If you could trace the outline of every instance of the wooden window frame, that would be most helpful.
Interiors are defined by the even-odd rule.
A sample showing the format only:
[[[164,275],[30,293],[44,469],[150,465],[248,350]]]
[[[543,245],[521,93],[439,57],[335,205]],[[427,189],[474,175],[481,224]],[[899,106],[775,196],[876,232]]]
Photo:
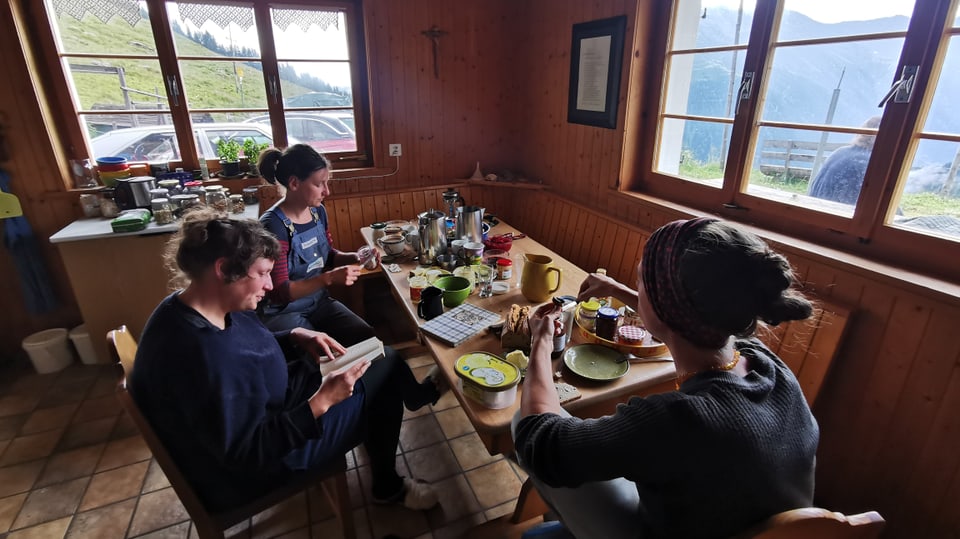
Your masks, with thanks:
[[[748,194],[746,188],[762,104],[760,99],[769,76],[768,56],[774,47],[773,38],[783,5],[782,0],[758,0],[743,68],[757,74],[750,99],[742,103],[740,113],[734,116],[722,188],[711,187],[654,170],[659,144],[658,130],[662,115],[662,96],[667,84],[665,65],[673,26],[674,2],[663,2],[652,12],[650,26],[652,34],[645,75],[638,78],[646,90],[636,98],[648,114],[639,123],[640,137],[627,139],[625,154],[635,155],[626,159],[622,190],[646,194],[676,202],[729,219],[757,225],[770,230],[905,269],[956,282],[960,280],[960,267],[951,261],[960,260],[960,242],[885,224],[902,176],[907,173],[906,159],[917,140],[918,125],[926,116],[934,91],[927,92],[932,74],[939,73],[949,33],[945,31],[953,22],[959,0],[917,0],[905,37],[896,73],[905,65],[919,65],[912,100],[905,104],[889,103],[877,112],[882,115],[873,153],[882,157],[870,160],[861,192],[852,219]]]
[[[369,90],[362,9],[360,0],[325,0],[321,3],[304,0],[286,0],[281,4],[268,0],[240,0],[240,4],[253,7],[261,49],[260,57],[267,100],[267,113],[271,117],[274,145],[286,147],[287,136],[284,115],[282,90],[278,84],[276,100],[270,99],[269,76],[280,79],[270,14],[271,7],[294,9],[336,9],[345,12],[348,53],[350,61],[357,151],[338,152],[327,155],[336,169],[373,167],[370,123]],[[32,47],[36,52],[42,68],[39,75],[45,87],[51,112],[51,120],[68,159],[82,159],[92,157],[83,126],[74,104],[67,73],[58,52],[46,1],[24,2],[25,20]],[[179,87],[181,96],[176,105],[169,98],[169,85],[165,86],[169,110],[163,111],[172,117],[182,156],[182,166],[187,170],[199,169],[198,151],[192,129],[184,86],[166,7],[166,0],[144,0],[147,4],[163,81],[174,80]],[[207,4],[237,5],[237,1],[203,0]],[[64,184],[65,189],[71,189],[70,185]]]

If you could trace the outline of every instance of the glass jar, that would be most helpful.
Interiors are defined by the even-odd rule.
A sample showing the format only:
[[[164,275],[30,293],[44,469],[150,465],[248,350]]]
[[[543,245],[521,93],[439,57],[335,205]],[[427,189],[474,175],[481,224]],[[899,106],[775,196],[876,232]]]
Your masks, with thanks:
[[[170,194],[166,188],[158,187],[149,190],[150,199],[152,200],[158,198],[168,198]]]
[[[496,261],[497,270],[498,274],[498,279],[503,280],[508,280],[512,277],[513,267],[513,263],[511,259],[505,258],[498,258]]]
[[[206,204],[211,207],[220,212],[225,212],[229,211],[227,198],[222,189],[208,189],[206,192]]]
[[[100,209],[101,215],[105,218],[114,218],[118,216],[119,212],[119,208],[115,200],[115,188],[103,188],[99,193],[100,197]]]
[[[151,200],[151,209],[155,221],[157,225],[164,225],[172,223],[175,218],[173,205],[168,198],[155,198]]]
[[[595,333],[599,337],[610,341],[614,341],[617,331],[617,325],[619,316],[619,312],[611,307],[601,307],[597,314],[595,327],[596,329]]]
[[[174,179],[166,179],[164,180],[159,180],[157,184],[159,188],[166,189],[169,196],[177,195],[182,193],[182,189],[179,181]]]
[[[234,194],[229,196],[230,205],[230,209],[231,213],[238,214],[244,213],[245,209],[245,205],[242,194]]]
[[[198,196],[194,194],[183,194],[179,195],[174,195],[170,198],[173,208],[175,218],[179,218],[182,217],[183,213],[189,209],[200,205]]]
[[[95,194],[86,193],[79,195],[79,202],[85,217],[97,217],[101,216],[101,211],[99,205],[99,197]]]
[[[75,159],[70,161],[71,169],[75,188],[88,188],[97,186],[96,171],[92,160],[88,159]]]
[[[371,224],[373,242],[376,244],[379,240],[385,236],[386,223],[378,222]]]
[[[243,188],[242,193],[243,200],[245,204],[249,205],[253,205],[259,203],[259,187],[254,186]]]
[[[188,181],[183,184],[184,190],[184,194],[190,194],[197,195],[199,204],[206,204],[206,190],[199,181]]]
[[[596,332],[596,323],[598,312],[601,307],[598,301],[592,300],[581,302],[579,309],[578,316],[581,326],[588,331],[592,332]]]

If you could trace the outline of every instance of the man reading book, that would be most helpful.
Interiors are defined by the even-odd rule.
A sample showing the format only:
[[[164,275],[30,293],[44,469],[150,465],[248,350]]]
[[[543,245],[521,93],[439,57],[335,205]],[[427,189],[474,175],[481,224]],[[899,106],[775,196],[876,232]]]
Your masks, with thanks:
[[[267,331],[252,309],[272,287],[270,271],[280,251],[277,241],[255,220],[233,220],[208,208],[188,213],[167,246],[166,263],[186,285],[163,300],[146,323],[130,380],[130,393],[208,509],[221,510],[237,506],[284,482],[299,470],[324,468],[362,442],[370,458],[373,500],[380,503],[401,503],[410,509],[426,509],[438,503],[432,486],[396,474],[395,459],[404,406],[412,411],[437,400],[439,393],[430,380],[419,384],[406,364],[391,350],[375,361],[369,356],[323,374],[317,360],[342,355],[348,351],[327,334],[301,328],[278,333]],[[373,355],[382,355],[373,342]]]

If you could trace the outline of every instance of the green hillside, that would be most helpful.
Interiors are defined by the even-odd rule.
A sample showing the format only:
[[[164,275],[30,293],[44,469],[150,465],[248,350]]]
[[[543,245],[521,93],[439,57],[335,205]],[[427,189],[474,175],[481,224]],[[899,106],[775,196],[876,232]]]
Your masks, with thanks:
[[[210,56],[212,61],[197,61],[181,62],[182,75],[190,107],[194,109],[213,108],[266,108],[267,104],[262,72],[241,62],[214,60],[214,52],[181,35],[175,34],[177,54],[187,56]],[[89,14],[82,22],[65,15],[58,20],[65,50],[72,53],[155,54],[149,21],[140,21],[135,27],[116,17],[106,24]],[[145,108],[159,102],[159,108],[166,109],[165,91],[159,64],[156,60],[75,59],[69,63],[124,68],[126,87],[131,90],[130,96],[138,108]],[[117,74],[75,73],[73,77],[82,110],[99,108],[125,108],[123,95]],[[288,95],[295,95],[312,91],[301,86],[285,83],[282,90]],[[235,73],[235,67],[242,71],[242,96]],[[163,96],[159,99],[153,96],[133,93],[133,90]]]

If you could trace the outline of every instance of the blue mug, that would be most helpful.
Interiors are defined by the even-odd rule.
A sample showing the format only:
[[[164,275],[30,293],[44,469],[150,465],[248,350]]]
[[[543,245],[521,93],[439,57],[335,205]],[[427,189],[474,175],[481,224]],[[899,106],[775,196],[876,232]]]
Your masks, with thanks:
[[[443,290],[434,286],[430,286],[422,290],[418,307],[418,313],[419,317],[428,320],[436,317],[443,313],[443,309],[442,298]]]

